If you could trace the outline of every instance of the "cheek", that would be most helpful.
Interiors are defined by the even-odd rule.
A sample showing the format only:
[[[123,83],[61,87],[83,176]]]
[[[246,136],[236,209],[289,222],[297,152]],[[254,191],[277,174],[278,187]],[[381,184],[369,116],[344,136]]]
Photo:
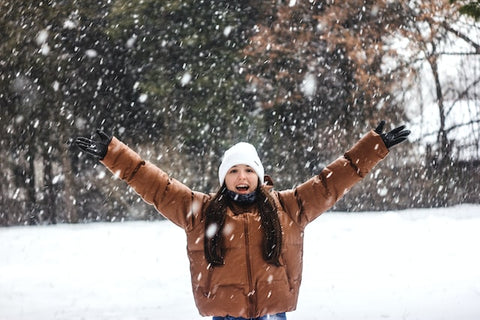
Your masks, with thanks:
[[[227,175],[225,178],[225,183],[228,189],[232,190],[235,179],[234,177],[233,179],[231,175]]]
[[[249,181],[250,184],[252,188],[256,189],[258,185],[258,177],[256,174],[250,178]]]

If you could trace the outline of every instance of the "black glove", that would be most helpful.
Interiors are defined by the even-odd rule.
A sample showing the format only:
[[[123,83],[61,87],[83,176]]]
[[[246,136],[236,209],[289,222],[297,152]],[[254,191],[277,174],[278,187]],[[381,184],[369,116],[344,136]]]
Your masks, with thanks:
[[[381,137],[387,148],[388,149],[389,149],[393,146],[402,142],[407,139],[407,136],[411,133],[410,130],[403,130],[405,129],[405,125],[403,125],[394,129],[389,132],[385,133],[382,133],[385,124],[385,120],[382,120],[374,131],[381,136]]]
[[[104,132],[100,130],[95,131],[100,137],[100,141],[95,141],[91,139],[84,137],[78,137],[74,140],[74,144],[78,146],[81,150],[87,153],[92,155],[98,159],[103,160],[108,150],[108,146],[112,138]]]

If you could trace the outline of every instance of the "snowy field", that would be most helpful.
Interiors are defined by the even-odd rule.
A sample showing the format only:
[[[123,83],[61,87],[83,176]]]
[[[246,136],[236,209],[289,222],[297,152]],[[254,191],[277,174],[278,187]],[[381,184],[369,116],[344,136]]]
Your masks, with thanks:
[[[288,314],[288,319],[333,319],[350,320],[367,319],[480,320],[480,205],[462,205],[453,208],[374,213],[326,213],[307,227],[305,239],[304,274],[297,311]],[[102,319],[202,319],[197,313],[190,290],[188,262],[185,251],[185,236],[182,230],[168,222],[153,222],[102,223],[98,224],[0,228],[0,320]]]

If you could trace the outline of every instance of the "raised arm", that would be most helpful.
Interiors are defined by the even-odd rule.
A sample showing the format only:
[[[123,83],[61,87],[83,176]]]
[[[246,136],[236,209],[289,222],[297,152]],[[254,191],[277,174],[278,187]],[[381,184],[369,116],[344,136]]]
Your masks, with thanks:
[[[331,207],[357,183],[365,177],[372,168],[388,154],[389,148],[405,140],[410,133],[404,126],[399,127],[387,133],[382,133],[384,124],[383,120],[376,129],[369,132],[363,137],[349,150],[341,157],[332,162],[317,175],[294,189],[279,192],[279,196],[285,208],[299,224],[303,227]]]
[[[183,184],[176,180],[170,177],[162,170],[151,163],[142,159],[139,155],[115,137],[111,137],[100,131],[99,134],[101,140],[94,140],[89,138],[83,137],[76,138],[74,142],[79,148],[100,160],[114,175],[123,180],[135,190],[142,198],[146,202],[153,205],[162,215],[184,229],[192,227],[195,219],[201,212],[193,212],[194,208],[202,208],[201,203],[198,205],[192,205],[196,202],[201,202],[207,201],[208,196],[201,193],[194,192]]]

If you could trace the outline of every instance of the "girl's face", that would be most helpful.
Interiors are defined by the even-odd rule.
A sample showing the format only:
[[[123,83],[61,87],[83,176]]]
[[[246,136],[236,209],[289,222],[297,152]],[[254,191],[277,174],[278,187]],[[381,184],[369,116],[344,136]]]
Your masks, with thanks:
[[[250,166],[246,165],[235,165],[228,170],[225,179],[225,183],[228,190],[235,192],[239,194],[247,194],[251,193],[255,191],[258,185],[258,177],[256,173]]]

